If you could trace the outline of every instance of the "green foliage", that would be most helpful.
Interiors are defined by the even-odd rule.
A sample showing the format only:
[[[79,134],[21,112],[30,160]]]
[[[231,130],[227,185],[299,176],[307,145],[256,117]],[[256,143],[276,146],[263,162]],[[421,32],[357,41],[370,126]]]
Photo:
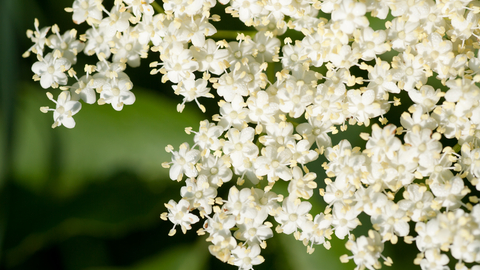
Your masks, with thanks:
[[[139,87],[134,88],[137,100],[134,106],[128,106],[122,111],[118,112],[113,110],[110,105],[99,106],[84,104],[82,111],[76,118],[77,126],[73,131],[62,127],[51,130],[52,116],[41,114],[38,107],[51,103],[44,95],[44,90],[27,83],[19,96],[15,134],[14,175],[25,187],[39,191],[45,188],[56,191],[60,196],[65,196],[76,191],[90,179],[99,179],[110,176],[118,170],[126,170],[136,173],[142,180],[155,181],[166,178],[168,171],[161,167],[161,163],[170,160],[170,155],[163,150],[167,144],[178,145],[189,139],[183,129],[188,126],[197,127],[201,118],[189,107],[181,114],[176,112],[176,103]]]

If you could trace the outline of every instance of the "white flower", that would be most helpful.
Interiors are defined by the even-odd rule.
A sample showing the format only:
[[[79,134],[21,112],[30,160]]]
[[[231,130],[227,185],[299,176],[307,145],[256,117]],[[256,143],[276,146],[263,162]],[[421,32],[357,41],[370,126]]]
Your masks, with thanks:
[[[414,31],[419,27],[419,22],[414,22],[406,21],[401,17],[397,17],[392,20],[390,28],[387,31],[387,39],[391,40],[392,48],[400,52],[404,51],[407,47],[414,45],[418,38],[418,34]]]
[[[357,217],[360,213],[360,211],[354,208],[348,206],[341,202],[338,202],[333,205],[332,221],[332,225],[334,228],[335,235],[340,239],[344,239],[346,235],[350,235],[350,231],[357,227],[361,223]]]
[[[238,129],[244,129],[247,125],[247,118],[249,111],[247,108],[245,108],[246,105],[241,95],[236,95],[231,102],[220,102],[219,107],[220,105],[220,112],[221,116],[220,119],[214,118],[214,120],[219,121],[219,126],[222,126],[226,130],[232,127]]]
[[[113,40],[114,36],[110,36],[106,34],[107,28],[101,27],[97,28],[94,26],[86,31],[85,36],[87,40],[85,45],[84,52],[85,54],[90,55],[96,54],[98,56],[102,55],[102,56],[107,59],[111,56],[110,45],[110,41]]]
[[[238,16],[241,21],[248,25],[252,23],[252,19],[260,15],[266,11],[258,1],[254,0],[230,0],[231,8],[237,12],[233,13]]]
[[[248,188],[244,188],[240,191],[235,187],[237,186],[232,186],[229,191],[228,195],[228,199],[223,206],[222,210],[226,213],[234,216],[237,223],[238,224],[244,223],[246,219],[247,220],[252,220],[257,216],[258,212],[253,203],[251,197],[252,191]]]
[[[236,96],[248,96],[249,92],[245,75],[242,71],[236,69],[231,72],[226,72],[218,79],[218,83],[213,85],[217,90],[217,94],[222,97],[228,102],[232,102]]]
[[[362,172],[366,170],[365,164],[366,158],[363,154],[353,151],[350,142],[347,140],[342,140],[338,145],[331,148],[327,148],[325,155],[330,162],[326,170],[328,176],[336,176],[336,181],[343,187],[338,186],[340,189],[347,185],[351,184],[357,186],[360,184],[360,180]]]
[[[30,38],[34,45],[27,50],[23,55],[23,57],[27,57],[30,55],[30,51],[41,56],[43,56],[44,52],[43,52],[45,45],[47,41],[47,37],[46,37],[51,27],[44,27],[41,29],[39,29],[39,23],[38,19],[35,19],[34,22],[35,31],[29,30],[27,32],[27,37]]]
[[[102,85],[114,79],[129,79],[128,75],[124,72],[126,66],[124,63],[118,62],[113,62],[113,63],[106,61],[99,61],[96,65],[96,69],[97,73],[93,75],[95,79],[102,79],[103,81]]]
[[[411,114],[407,112],[402,113],[400,118],[400,122],[406,130],[411,130],[419,128],[422,129],[428,129],[433,130],[437,128],[438,124],[436,120],[432,116],[431,118],[429,114],[423,106],[415,104],[410,107],[410,109],[413,113]]]
[[[296,231],[303,226],[307,221],[307,215],[313,206],[307,201],[302,201],[301,203],[298,199],[296,200],[289,197],[283,201],[282,209],[275,215],[275,219],[279,224],[280,231],[286,234],[290,234]],[[279,230],[277,227],[277,233]]]
[[[231,251],[237,246],[237,242],[229,230],[223,230],[223,229],[208,238],[213,244],[208,247],[210,253],[216,257],[223,262],[227,262],[231,257]]]
[[[277,148],[272,146],[268,146],[262,149],[262,155],[257,158],[255,163],[256,171],[257,176],[263,176],[267,175],[268,182],[273,182],[279,179],[279,178],[286,181],[290,180],[292,177],[292,173],[290,168],[288,167],[290,164],[292,156],[292,152],[288,149],[283,148],[283,150]]]
[[[129,0],[123,0],[128,6],[125,8],[131,8],[135,16],[139,17],[143,14],[146,15],[145,17],[154,15],[153,7],[149,4],[155,0],[145,0],[141,1]]]
[[[322,213],[316,215],[313,221],[308,220],[302,227],[302,233],[299,240],[302,240],[306,245],[306,241],[311,243],[310,249],[313,253],[313,249],[311,246],[315,245],[324,244],[325,248],[330,248],[330,242],[325,239],[330,239],[332,233],[331,226],[331,221],[330,216],[326,216]],[[307,251],[308,253],[308,246]]]
[[[332,62],[332,64],[336,66],[336,67],[348,69],[355,65],[358,65],[359,58],[361,57],[361,53],[359,48],[357,47],[352,48],[350,45],[344,45],[328,54],[328,58],[327,59]]]
[[[319,155],[317,151],[309,149],[311,148],[311,143],[307,140],[299,140],[294,147],[289,150],[292,152],[292,159],[293,161],[298,163],[304,165],[317,159]]]
[[[193,45],[198,47],[202,47],[205,43],[206,36],[210,36],[214,35],[217,31],[215,27],[211,24],[210,24],[208,19],[203,16],[196,16],[195,15],[194,20],[188,20],[188,24],[186,25],[189,29],[190,34],[189,35],[191,41]],[[200,1],[202,0],[198,0],[196,1]],[[184,22],[187,23],[187,21]],[[191,5],[190,3],[189,6]]]
[[[388,63],[377,58],[376,65],[372,68],[369,69],[368,77],[370,81],[367,87],[375,91],[377,98],[384,98],[386,93],[399,93],[400,91],[399,87],[396,85],[396,81],[393,79],[392,72]]]
[[[196,177],[198,173],[196,166],[196,162],[200,159],[200,151],[195,149],[190,149],[188,143],[183,143],[180,147],[179,151],[172,151],[172,165],[169,172],[169,177],[173,180],[181,181],[184,173],[188,177]]]
[[[270,228],[272,224],[269,222],[264,222],[268,216],[267,212],[258,212],[257,216],[252,219],[248,219],[243,223],[237,225],[238,229],[233,235],[238,239],[246,242],[246,244],[250,246],[262,244],[266,239],[273,237],[273,232]]]
[[[392,63],[392,75],[394,80],[398,82],[398,86],[404,90],[409,91],[420,85],[426,84],[427,80],[427,75],[425,67],[423,58],[419,55],[414,55],[410,53],[404,52],[393,58]]]
[[[386,38],[386,32],[383,30],[379,30],[375,31],[370,27],[366,27],[357,30],[354,33],[356,40],[353,46],[359,46],[360,50],[362,54],[362,59],[366,61],[373,60],[376,56],[384,53],[390,49],[390,46],[385,42]]]
[[[306,173],[305,176],[299,166],[295,166],[292,170],[292,178],[289,184],[288,189],[290,196],[295,197],[295,196],[301,198],[306,199],[310,199],[313,194],[313,190],[317,187],[317,183],[315,182],[316,174],[312,172]]]
[[[446,270],[450,269],[447,265],[449,261],[448,255],[443,254],[442,255],[438,249],[428,249],[425,253],[425,258],[420,261],[420,266],[422,270]]]
[[[111,104],[114,109],[118,111],[122,110],[124,105],[132,105],[135,101],[135,95],[130,91],[133,86],[129,78],[122,78],[120,79],[116,79],[110,80],[102,86],[100,94],[100,98],[98,102],[101,104]]]
[[[266,131],[267,135],[265,135],[260,138],[260,142],[266,146],[271,146],[278,147],[283,146],[287,148],[293,148],[295,145],[295,139],[299,139],[298,134],[293,134],[294,129],[293,124],[287,122],[285,123],[274,123],[266,126]]]
[[[198,70],[198,63],[192,59],[192,54],[190,50],[184,48],[182,43],[177,43],[170,47],[162,56],[164,63],[164,68],[166,73],[164,77],[174,83],[178,83],[183,80],[190,78],[194,78],[193,71]]]
[[[395,135],[396,130],[396,126],[392,125],[388,125],[382,129],[375,123],[372,127],[372,132],[371,136],[366,145],[367,153],[372,154],[375,158],[374,162],[380,162],[387,158],[392,159],[396,155],[399,150],[401,146],[401,141]]]
[[[293,70],[298,68],[302,68],[302,64],[308,59],[308,56],[304,53],[304,49],[301,45],[301,41],[297,41],[294,45],[292,45],[288,43],[282,47],[282,52],[283,56],[281,57],[282,65],[284,68],[288,67]]]
[[[423,42],[416,45],[416,49],[418,54],[423,58],[426,63],[425,64],[429,65],[431,69],[441,68],[441,65],[448,63],[450,58],[453,45],[451,41],[443,39],[441,35],[435,32],[429,35],[427,39]]]
[[[246,61],[251,62],[255,62],[252,54],[255,48],[255,43],[249,38],[245,40],[241,39],[240,38],[240,42],[233,41],[228,43],[228,45],[226,48],[229,52],[226,59],[232,67],[235,67],[237,63],[243,64]],[[254,0],[245,0],[249,2]]]
[[[264,258],[260,254],[261,250],[259,245],[254,245],[250,247],[238,246],[232,251],[232,258],[228,261],[232,264],[239,267],[239,270],[248,270],[253,269],[252,265],[257,265],[264,262]]]
[[[340,182],[336,182],[326,181],[327,185],[323,195],[323,200],[324,198],[325,202],[329,204],[329,206],[333,205],[334,203],[352,201],[354,195],[356,190],[355,186],[349,184],[345,185],[339,184]]]
[[[435,201],[439,202],[442,207],[446,207],[448,209],[455,209],[461,205],[461,201],[464,196],[464,181],[459,177],[457,176],[444,183],[435,182],[430,185],[433,194],[436,196]]]
[[[477,97],[480,92],[480,88],[476,85],[474,81],[467,79],[458,79],[454,80],[450,80],[445,83],[450,88],[445,95],[445,100],[449,102],[456,102],[461,108],[456,109],[461,111],[459,113],[466,114],[470,110],[475,103],[478,103],[479,98]]]
[[[170,231],[169,235],[175,234],[175,226],[180,225],[183,233],[185,234],[187,230],[191,230],[191,225],[196,223],[200,220],[196,215],[189,213],[190,209],[190,203],[186,200],[182,199],[177,203],[173,200],[171,200],[165,205],[168,210],[168,214],[163,216],[171,221],[174,225],[173,229]]]
[[[207,80],[203,79],[196,79],[190,78],[180,82],[176,85],[172,86],[176,94],[184,96],[182,103],[177,105],[177,109],[179,112],[183,111],[185,102],[195,101],[200,109],[204,112],[206,110],[204,106],[199,103],[198,98],[201,97],[206,97],[211,98],[215,97],[210,93],[210,88],[207,87]]]
[[[102,9],[103,7],[100,1],[94,0],[74,0],[73,4],[71,9],[73,12],[72,18],[74,23],[79,24],[83,23],[86,20],[92,22],[99,22],[102,18]]]
[[[436,106],[441,97],[441,90],[439,89],[435,90],[432,86],[428,85],[423,85],[419,90],[413,89],[408,91],[408,94],[412,101],[418,104],[423,107],[426,112],[429,112],[433,110]]]
[[[367,12],[371,12],[371,16],[376,17],[380,19],[385,19],[387,16],[389,12],[389,6],[390,2],[388,1],[387,1],[367,0],[366,2]]]
[[[221,147],[219,138],[223,132],[223,127],[215,125],[214,123],[210,123],[208,120],[200,121],[199,132],[191,131],[195,134],[194,139],[195,145],[199,146],[200,150],[202,150],[202,155],[209,156],[210,154],[210,150],[216,151]]]
[[[351,240],[347,242],[346,246],[353,254],[353,259],[357,266],[356,270],[362,268],[360,267],[365,267],[371,270],[380,268],[381,266],[378,260],[381,256],[381,252],[383,251],[384,245],[379,234],[375,231],[369,230],[369,237],[361,236],[355,241]]]
[[[56,109],[50,109],[47,107],[42,107],[41,111],[45,113],[48,111],[53,111],[54,125],[53,123],[52,128],[63,125],[68,128],[73,128],[75,125],[75,121],[72,116],[79,112],[81,108],[81,103],[75,100],[71,100],[70,92],[66,91],[62,91],[58,97],[55,101],[52,94],[48,92],[47,97],[56,104]]]
[[[470,11],[466,12],[466,16],[463,14],[464,10],[459,10],[461,16],[451,16],[453,17],[451,21],[452,29],[448,31],[451,36],[462,40],[466,40],[470,38],[474,34],[472,30],[478,27],[478,18],[479,20],[478,14]]]
[[[355,199],[356,203],[355,207],[363,207],[363,211],[370,216],[372,216],[376,213],[381,213],[382,209],[387,203],[388,199],[386,195],[380,192],[376,192],[373,185],[370,185],[367,189],[362,186],[355,192]]]
[[[251,159],[257,156],[259,151],[257,146],[253,143],[254,133],[254,128],[248,127],[240,131],[232,127],[228,132],[228,141],[225,141],[223,148],[223,152],[230,157],[234,166],[238,165],[243,164],[244,159]]]
[[[378,229],[384,240],[391,240],[391,242],[395,244],[397,241],[397,237],[392,235],[395,234],[402,237],[408,235],[409,231],[409,225],[408,223],[409,219],[407,216],[405,211],[392,201],[387,201],[387,203],[382,209],[381,213],[375,213],[371,218],[372,223],[374,228]]]
[[[472,180],[476,178],[480,178],[480,148],[471,149],[470,145],[466,143],[464,143],[463,145],[462,143],[461,153],[460,164],[461,164],[464,171],[468,172],[467,179]],[[480,182],[477,186],[477,190],[480,186]]]
[[[366,12],[366,7],[364,3],[359,2],[355,2],[352,0],[344,0],[339,2],[338,8],[333,9],[331,17],[333,22],[338,22],[342,31],[348,34],[352,34],[356,28],[363,27],[368,27],[369,23],[368,19],[364,16]]]
[[[183,197],[181,198],[189,201],[190,205],[197,209],[201,210],[200,215],[208,214],[207,215],[211,214],[212,210],[212,206],[215,198],[217,194],[216,188],[210,186],[207,179],[202,177],[197,178],[199,179],[189,178],[185,181],[186,186],[182,187],[179,194]]]
[[[255,59],[260,63],[267,62],[271,62],[275,59],[277,59],[280,48],[280,41],[277,37],[272,37],[264,31],[260,31],[254,36],[254,41],[256,44],[256,50],[254,54],[256,54]]]
[[[118,32],[122,32],[128,29],[130,25],[129,20],[132,14],[126,11],[122,10],[121,6],[117,5],[114,5],[109,13],[108,11],[107,13],[109,16],[102,19],[99,25],[100,27],[105,28],[105,35],[112,37]]]
[[[226,156],[219,157],[215,157],[212,155],[207,156],[209,157],[204,156],[201,161],[201,169],[198,178],[203,177],[201,176],[206,176],[210,184],[218,186],[221,186],[222,184],[231,180],[233,176],[232,170],[230,168],[230,164],[225,161]]]
[[[292,7],[291,4],[292,0],[269,0],[265,6],[266,7],[264,8],[271,12],[269,16],[273,16],[277,21],[279,20],[283,20],[283,19],[285,15],[290,15],[293,13],[290,7]]]
[[[275,116],[278,111],[278,104],[272,101],[272,99],[266,91],[258,91],[255,96],[250,96],[246,102],[247,106],[248,106],[249,112],[248,116],[251,122],[260,123],[266,125],[270,124],[275,122]]]
[[[82,76],[76,83],[72,85],[73,86],[69,89],[73,99],[79,100],[80,99],[89,104],[91,104],[95,103],[96,99],[95,89],[99,87],[99,86],[104,83],[99,79],[95,79],[87,73],[87,75]]]
[[[480,259],[478,257],[478,251],[480,248],[480,240],[477,233],[475,236],[468,228],[468,226],[478,226],[478,223],[471,223],[466,226],[460,229],[465,232],[463,236],[461,233],[457,233],[454,238],[451,247],[451,253],[454,258],[461,261],[468,263],[472,263],[474,262],[479,263]]]
[[[333,123],[329,120],[322,120],[317,117],[310,117],[308,123],[304,123],[300,124],[296,127],[296,131],[305,139],[308,140],[311,146],[315,141],[318,148],[321,149],[332,146],[331,138],[328,134],[332,132]]]
[[[210,72],[214,74],[219,75],[224,72],[223,60],[227,58],[229,52],[225,49],[220,49],[213,39],[207,39],[202,47],[191,46],[190,49],[195,60],[198,62],[199,66],[198,71],[205,71]]]
[[[425,221],[429,218],[435,215],[435,211],[431,207],[433,199],[434,198],[431,192],[426,190],[426,187],[422,187],[417,184],[413,184],[408,186],[403,194],[405,199],[399,201],[398,205],[401,209],[405,210],[412,220],[416,222],[421,221]]]
[[[451,237],[451,233],[450,228],[441,225],[440,218],[437,217],[430,220],[426,223],[417,222],[415,227],[415,231],[419,234],[415,239],[416,246],[420,251],[424,251],[433,248],[440,248],[443,243],[449,243],[448,239]]]
[[[366,124],[367,126],[370,122],[369,119],[382,114],[382,110],[380,104],[375,102],[375,92],[372,90],[368,90],[363,93],[360,92],[360,90],[347,90],[347,98],[349,103],[348,110],[352,116],[354,118],[358,121]]]
[[[422,175],[426,175],[430,174],[433,170],[433,166],[435,163],[435,159],[439,159],[439,155],[442,148],[442,144],[438,140],[440,136],[432,136],[432,131],[428,129],[413,128],[413,130],[408,132],[405,136],[405,143],[411,145],[410,151],[414,158],[418,159],[419,166],[418,170]]]
[[[260,207],[260,212],[264,212],[268,213],[272,215],[271,211],[275,211],[278,207],[279,206],[278,202],[281,201],[282,196],[270,191],[265,192],[264,190],[255,188],[252,192],[252,195],[255,201],[257,207]]]
[[[173,12],[178,16],[185,14],[191,16],[198,14],[200,14],[202,10],[202,7],[213,7],[215,4],[215,2],[211,0],[201,0],[187,1],[179,0],[173,1],[175,0],[170,0],[168,1],[164,1],[164,8],[166,11]]]
[[[45,89],[52,87],[58,87],[58,85],[63,85],[67,84],[68,79],[65,73],[71,66],[71,62],[67,59],[62,57],[58,58],[51,53],[49,53],[43,58],[40,57],[39,61],[32,65],[32,71],[38,76],[40,81],[40,85]]]
[[[129,27],[120,35],[116,35],[113,39],[111,44],[115,44],[111,50],[114,54],[113,58],[113,62],[126,62],[129,66],[134,67],[139,67],[140,63],[141,57],[145,58],[147,54],[148,50],[148,46],[141,44],[138,40],[137,34],[133,28]]]
[[[307,56],[313,66],[318,67],[322,66],[331,50],[331,47],[323,45],[321,44],[328,44],[328,40],[325,36],[318,33],[314,33],[313,35],[309,35],[305,37],[302,41],[302,46],[304,50],[303,54]]]
[[[53,34],[48,39],[47,46],[53,50],[54,52],[58,50],[61,53],[62,57],[67,59],[71,64],[75,64],[77,60],[76,55],[84,49],[85,45],[84,43],[76,39],[76,30],[73,29],[65,32],[62,36],[59,32],[58,26],[54,26],[52,29]]]
[[[338,125],[343,124],[347,116],[344,112],[344,106],[346,94],[346,89],[345,84],[341,82],[337,76],[333,76],[331,80],[327,79],[325,83],[317,85],[317,90],[313,104],[307,108],[307,112],[311,115],[321,120],[325,121],[330,120],[334,124]]]
[[[237,245],[235,239],[231,239],[224,236],[231,236],[230,229],[234,227],[236,223],[235,221],[235,217],[224,212],[216,212],[212,217],[206,216],[207,218],[202,228],[211,235],[214,239],[210,242],[216,243],[215,236],[218,235],[222,235],[224,239],[228,238],[228,240],[234,240],[230,247],[233,248]],[[228,243],[228,244],[232,243],[232,242]]]
[[[308,85],[303,83],[303,82],[291,80],[287,80],[285,83],[280,86],[277,93],[277,97],[279,98],[279,109],[285,113],[289,113],[290,117],[297,118],[301,116],[305,111],[306,107],[313,102],[313,96],[314,92]]]
[[[382,255],[384,242],[397,243],[399,237],[415,245],[420,252],[414,262],[423,269],[448,269],[449,258],[458,270],[479,270],[475,264],[480,262],[480,207],[472,187],[480,190],[480,60],[478,46],[480,9],[476,1],[468,0],[385,0],[219,0],[227,12],[250,28],[246,32],[218,31],[213,23],[220,20],[215,0],[163,0],[163,11],[155,15],[154,0],[115,0],[108,12],[99,0],[75,0],[70,11],[76,24],[86,21],[88,29],[76,39],[77,31],[73,29],[61,35],[58,25],[39,29],[38,19],[34,21],[35,30],[27,30],[27,36],[34,44],[23,56],[35,53],[39,61],[32,65],[33,77],[43,88],[60,87],[61,92],[56,101],[50,92],[47,97],[56,104],[56,108],[41,107],[42,112],[53,111],[54,127],[60,125],[72,128],[75,124],[73,117],[81,108],[80,99],[86,103],[111,104],[116,111],[136,101],[126,66],[137,67],[150,52],[159,54],[160,61],[151,62],[151,74],[162,73],[162,82],[170,81],[174,90],[182,99],[176,110],[183,111],[186,102],[195,101],[204,113],[206,108],[198,102],[200,97],[217,97],[219,111],[209,120],[201,121],[198,132],[186,127],[187,134],[194,133],[193,147],[184,142],[176,152],[171,145],[165,149],[172,154],[172,161],[163,163],[173,181],[188,178],[180,189],[181,201],[170,200],[161,218],[173,223],[172,235],[179,224],[184,233],[202,218],[205,222],[198,235],[208,233],[209,252],[222,261],[250,270],[264,261],[260,253],[268,238],[273,237],[271,220],[275,219],[277,233],[293,234],[312,254],[315,245],[322,244],[329,250],[332,233],[341,238],[348,236],[347,247],[353,254],[340,257],[343,263],[353,258],[357,270],[380,268],[380,257],[390,266],[392,261]],[[310,213],[315,190],[320,183],[309,167],[321,154],[328,160],[321,165],[326,175],[320,194],[328,205],[324,212],[313,217]],[[355,139],[342,133],[340,143],[334,135],[358,124],[366,144],[352,145]],[[97,66],[84,65],[85,75],[77,75],[76,56],[83,49]],[[354,234],[364,212],[374,230],[356,240]],[[216,190],[234,178],[237,183],[229,183],[228,199]],[[408,107],[407,111],[390,110],[392,104],[401,110]],[[66,72],[73,78],[70,85]],[[246,178],[252,182],[243,187]],[[51,28],[53,34],[45,38]]]

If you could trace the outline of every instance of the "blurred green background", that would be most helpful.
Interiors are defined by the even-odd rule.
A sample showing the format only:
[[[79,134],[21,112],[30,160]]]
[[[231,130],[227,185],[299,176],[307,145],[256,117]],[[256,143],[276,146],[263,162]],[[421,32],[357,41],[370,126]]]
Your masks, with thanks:
[[[220,262],[209,254],[205,237],[198,237],[195,232],[201,224],[185,235],[179,233],[173,237],[166,236],[172,225],[159,219],[159,215],[165,211],[163,204],[171,199],[178,200],[181,184],[169,180],[167,170],[161,167],[161,163],[171,158],[163,149],[168,143],[176,147],[183,142],[193,140],[183,132],[188,125],[197,130],[199,121],[206,118],[194,104],[188,104],[182,115],[176,112],[176,105],[181,99],[173,95],[170,85],[161,84],[160,76],[149,76],[148,63],[159,57],[153,53],[138,69],[127,68],[127,72],[134,83],[135,104],[117,112],[108,105],[103,106],[83,104],[81,112],[74,117],[78,125],[72,130],[62,127],[51,130],[52,115],[39,112],[40,106],[52,106],[39,84],[32,81],[31,65],[36,61],[34,56],[24,59],[20,56],[32,45],[25,35],[27,29],[33,29],[34,17],[39,19],[41,27],[58,24],[62,32],[75,27],[81,35],[86,29],[85,25],[77,26],[72,23],[70,14],[62,10],[71,5],[72,0],[1,0],[0,5],[0,89],[1,93],[0,170],[0,269],[131,270],[164,269],[237,269]],[[313,255],[307,255],[305,247],[291,236],[276,235],[262,253],[266,260],[258,269],[354,269],[354,264],[340,264],[339,257],[347,252],[343,241],[332,240],[332,250],[327,251],[320,245]],[[411,266],[415,253],[403,258],[398,257],[388,247],[384,254],[393,258],[398,269],[404,268],[404,263]],[[313,201],[315,212],[325,209],[317,193]],[[320,174],[321,159],[317,163],[320,184],[324,176]],[[82,53],[79,58],[80,67],[86,59]],[[366,232],[365,228],[358,230],[360,235]],[[205,103],[215,106],[214,100]],[[353,135],[362,131],[353,129]],[[226,194],[227,187],[219,191]],[[217,113],[209,109],[209,114]],[[361,221],[368,223],[368,218]]]

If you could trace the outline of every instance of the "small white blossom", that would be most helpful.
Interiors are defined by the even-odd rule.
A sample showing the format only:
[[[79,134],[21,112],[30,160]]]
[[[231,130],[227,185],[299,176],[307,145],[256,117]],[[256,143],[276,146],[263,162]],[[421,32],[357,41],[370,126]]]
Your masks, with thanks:
[[[169,219],[174,225],[174,228],[170,231],[169,235],[175,234],[175,226],[180,225],[182,232],[185,234],[187,230],[191,230],[191,224],[197,223],[200,219],[195,215],[190,213],[190,203],[186,200],[182,199],[177,203],[173,200],[171,200],[165,205],[168,210],[168,214],[164,216]]]
[[[305,201],[301,202],[291,198],[286,198],[283,202],[281,210],[275,216],[275,220],[280,224],[278,228],[280,228],[280,231],[286,234],[292,234],[304,225],[308,221],[307,216],[312,206],[309,202]]]
[[[264,258],[260,254],[261,249],[259,245],[254,245],[247,248],[246,247],[238,246],[232,251],[232,258],[228,261],[232,264],[239,267],[239,270],[248,270],[253,269],[252,265],[258,265],[264,262]]]
[[[346,245],[347,249],[348,249],[353,253],[352,257],[357,266],[356,269],[361,269],[359,268],[365,267],[371,270],[380,268],[381,266],[379,261],[378,261],[381,256],[381,252],[383,251],[384,245],[379,234],[375,231],[369,231],[369,237],[361,236],[355,240],[349,240]],[[347,261],[350,257],[347,257]]]
[[[53,123],[52,128],[63,125],[68,128],[73,128],[75,125],[75,121],[72,116],[79,112],[81,108],[81,103],[75,100],[72,100],[71,97],[70,92],[66,91],[62,91],[59,96],[57,100],[54,100],[52,94],[48,92],[47,97],[56,104],[56,109],[50,109],[47,107],[42,107],[41,110],[42,112],[53,111],[54,125]]]
[[[180,147],[179,151],[172,151],[172,165],[169,172],[169,177],[173,180],[181,181],[184,173],[188,177],[196,177],[198,173],[196,166],[196,162],[200,159],[200,151],[195,149],[191,149],[187,143],[183,143]]]
[[[32,65],[32,70],[38,77],[40,81],[40,85],[45,89],[52,87],[58,87],[58,85],[63,85],[67,84],[68,79],[65,73],[70,67],[71,63],[68,59],[64,58],[58,58],[51,53],[48,53],[44,58],[40,57],[39,61]]]

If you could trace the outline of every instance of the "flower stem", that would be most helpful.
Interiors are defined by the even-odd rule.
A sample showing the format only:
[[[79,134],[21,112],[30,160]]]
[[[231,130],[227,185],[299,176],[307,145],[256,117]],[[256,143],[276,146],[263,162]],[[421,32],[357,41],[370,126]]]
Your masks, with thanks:
[[[238,34],[241,33],[242,33],[249,36],[254,37],[257,32],[258,31],[251,31],[253,30],[247,31],[227,30],[217,30],[217,31],[213,36],[212,34],[211,38],[218,39],[231,39],[235,40]]]
[[[152,7],[159,13],[165,13],[165,12],[161,5],[154,1],[154,2],[151,3]]]
[[[268,67],[266,71],[268,80],[273,84],[274,83],[276,79],[275,76],[276,72],[275,74],[275,63],[268,63]]]
[[[459,153],[461,150],[461,145],[457,143],[453,148],[453,149],[455,153]]]

